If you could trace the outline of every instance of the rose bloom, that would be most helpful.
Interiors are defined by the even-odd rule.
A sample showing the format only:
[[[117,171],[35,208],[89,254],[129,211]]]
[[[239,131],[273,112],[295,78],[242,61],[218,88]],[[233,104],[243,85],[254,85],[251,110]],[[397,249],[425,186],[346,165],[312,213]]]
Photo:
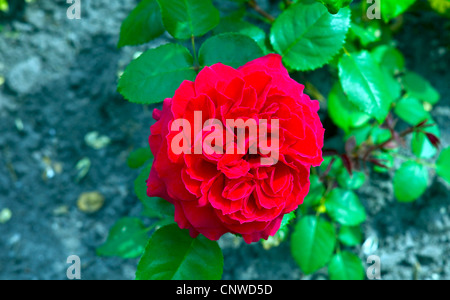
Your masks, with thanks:
[[[174,97],[164,100],[162,111],[155,109],[153,116],[157,122],[152,126],[149,141],[154,160],[147,184],[147,194],[151,197],[162,197],[175,206],[175,220],[180,228],[189,230],[193,239],[200,233],[211,240],[217,240],[226,232],[241,235],[248,244],[276,235],[284,215],[293,211],[302,203],[309,190],[309,175],[311,166],[318,166],[323,162],[322,153],[324,130],[318,115],[319,103],[303,93],[304,86],[291,79],[279,55],[270,54],[236,69],[219,63],[201,70],[194,82],[184,81],[176,91]],[[202,124],[209,119],[217,119],[225,124],[227,119],[258,120],[267,120],[269,141],[271,135],[270,120],[277,119],[279,123],[277,162],[272,165],[261,164],[261,157],[270,155],[259,153],[250,155],[248,150],[255,138],[246,133],[244,154],[231,154],[227,152],[208,154],[204,151],[200,154],[192,150],[190,154],[173,151],[172,141],[179,132],[171,131],[172,123],[178,119],[183,119],[194,125],[194,111],[202,111]],[[199,136],[192,133],[192,141],[204,140],[208,132],[202,131]],[[224,125],[224,136],[227,129]]]

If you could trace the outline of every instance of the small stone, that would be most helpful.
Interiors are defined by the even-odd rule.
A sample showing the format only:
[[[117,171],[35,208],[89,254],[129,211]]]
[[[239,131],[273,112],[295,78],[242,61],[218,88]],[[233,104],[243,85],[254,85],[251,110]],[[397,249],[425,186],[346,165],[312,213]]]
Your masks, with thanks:
[[[69,210],[69,207],[66,205],[62,205],[58,207],[53,210],[53,214],[57,216],[62,215],[68,214]]]
[[[6,208],[5,208],[0,211],[0,224],[4,224],[8,222],[12,217],[12,213],[10,209]]]
[[[42,63],[39,57],[32,57],[20,63],[19,63],[12,68],[7,77],[7,82],[9,87],[13,90],[19,94],[26,94],[32,91],[39,83],[40,78],[42,69]]]
[[[79,198],[78,197],[77,205],[80,210],[87,213],[92,213],[96,212],[101,209],[103,205],[105,200],[103,195],[96,191],[92,192],[88,192],[81,194]]]
[[[109,145],[111,141],[112,140],[108,137],[104,135],[99,135],[99,133],[95,131],[86,134],[85,139],[86,144],[90,147],[97,150],[101,149]]]
[[[79,182],[86,176],[90,169],[91,163],[91,162],[89,158],[85,157],[79,161],[78,162],[75,167],[76,171],[77,169],[77,175],[75,179],[77,183],[78,182]]]

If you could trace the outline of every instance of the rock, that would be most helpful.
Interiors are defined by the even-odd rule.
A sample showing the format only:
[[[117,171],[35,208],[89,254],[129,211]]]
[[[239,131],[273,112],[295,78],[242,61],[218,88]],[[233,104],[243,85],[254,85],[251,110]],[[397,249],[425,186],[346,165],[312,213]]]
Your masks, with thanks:
[[[13,111],[17,110],[17,105],[12,99],[1,93],[0,94],[0,113],[5,110]]]
[[[7,83],[10,89],[14,91],[19,94],[26,94],[32,91],[39,83],[40,76],[42,69],[42,63],[39,57],[35,56],[28,59],[14,66],[11,70],[7,76]]]
[[[396,252],[386,253],[388,252],[381,254],[380,259],[381,265],[383,270],[386,269],[395,269],[395,267],[401,263],[405,258],[405,253],[401,252]]]
[[[438,261],[442,258],[443,249],[440,248],[440,247],[432,245],[428,245],[421,249],[417,256],[419,256],[423,258],[426,258]]]
[[[9,208],[5,208],[0,211],[0,224],[4,224],[8,222],[12,217],[12,213],[10,209]]]
[[[94,191],[95,192],[89,192],[81,194],[77,202],[77,205],[80,210],[87,213],[93,213],[98,211],[103,205],[105,200],[103,195],[98,192]]]
[[[33,25],[37,28],[39,29],[43,28],[46,24],[45,16],[45,12],[41,10],[33,9],[29,7],[25,10],[25,18],[29,23]]]

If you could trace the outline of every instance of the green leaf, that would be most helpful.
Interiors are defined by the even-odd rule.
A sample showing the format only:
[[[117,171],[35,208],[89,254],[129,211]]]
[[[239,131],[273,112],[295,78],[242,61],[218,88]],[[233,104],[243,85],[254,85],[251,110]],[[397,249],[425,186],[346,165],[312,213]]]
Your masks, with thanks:
[[[291,240],[291,251],[294,258],[302,270],[304,274],[310,274],[325,266],[331,258],[336,244],[336,236],[334,227],[327,221],[319,217],[309,216],[305,216],[299,220],[295,227]]]
[[[351,226],[355,226],[360,224],[366,220],[366,213],[364,207],[355,193],[351,191],[338,188],[335,188],[327,195],[325,205],[327,211],[331,218],[342,225]]]
[[[253,39],[244,35],[236,33],[223,33],[225,34],[216,35],[205,41],[199,51],[199,62],[201,66],[209,66],[219,62],[232,67],[237,68],[245,64],[250,61],[260,57],[264,55],[261,49]]]
[[[135,103],[146,104],[161,102],[166,98],[173,96],[174,92],[184,80],[194,80],[196,76],[196,72],[193,68],[193,58],[187,49],[181,45],[173,44],[167,44],[157,48],[148,50],[139,57],[130,63],[121,77],[118,86],[118,91],[128,100]]]
[[[414,161],[408,161],[403,163],[399,169],[395,172],[394,179],[394,193],[396,198],[401,202],[411,202],[415,200],[421,196],[425,191],[427,187],[428,181],[428,171],[426,167]]]
[[[130,153],[127,159],[127,164],[130,168],[135,169],[139,168],[144,165],[147,161],[154,157],[149,147],[142,147],[144,148],[139,148],[135,150]]]
[[[347,251],[343,251],[334,255],[329,264],[328,269],[329,275],[331,280],[363,280],[365,275],[364,268],[362,262],[360,258],[354,254]]]
[[[405,12],[415,1],[416,0],[380,0],[381,14],[384,21],[387,22],[392,19],[397,17]]]
[[[328,10],[331,14],[335,14],[339,12],[340,9],[349,5],[353,0],[317,0],[322,3],[326,6]]]
[[[349,101],[347,97],[344,93],[340,84],[339,83],[335,83],[328,97],[328,108],[329,116],[337,126],[341,128],[347,133],[351,128],[360,127],[366,124],[371,118],[370,116],[362,112],[358,109]]]
[[[310,188],[308,193],[304,199],[302,206],[303,205],[309,207],[313,206],[318,205],[325,191],[325,188],[323,184],[317,175],[310,175]]]
[[[347,226],[342,226],[340,229],[338,237],[339,241],[343,244],[350,247],[356,246],[362,243],[362,235],[361,228],[358,226],[353,227]]]
[[[388,114],[393,99],[387,88],[383,73],[368,51],[362,51],[348,55],[343,55],[339,63],[339,75],[344,92],[347,94],[349,101],[361,110],[376,118],[379,123],[383,123]]]
[[[185,39],[189,39],[193,36],[197,37],[205,34],[219,24],[220,18],[220,13],[213,5],[211,0],[158,0],[161,9],[164,26],[167,30],[174,38],[183,40]]]
[[[118,48],[129,45],[138,45],[146,43],[161,35],[166,31],[162,23],[160,8],[156,0],[142,0],[123,22],[121,26],[120,37],[118,44]]]
[[[384,76],[386,85],[389,92],[393,100],[400,98],[402,91],[402,87],[400,81],[394,76],[400,73],[405,70],[405,61],[403,55],[398,50],[393,47],[385,45],[382,45],[372,50],[371,54],[381,68],[381,70]]]
[[[262,50],[266,48],[265,44],[266,34],[262,29],[248,22],[239,19],[235,17],[225,17],[221,19],[219,24],[212,32],[216,35],[224,33],[232,33],[230,32],[239,33],[248,36],[255,40]]]
[[[355,137],[356,141],[356,145],[359,146],[365,141],[366,141],[368,137],[372,130],[372,126],[369,124],[366,125],[359,128],[352,128],[347,134],[346,132],[345,138],[346,142],[349,138],[354,137]]]
[[[145,216],[153,218],[163,218],[166,216],[174,216],[174,206],[169,202],[161,198],[155,197],[151,197],[147,196],[147,186],[146,181],[149,177],[150,171],[151,171],[152,163],[150,163],[144,167],[134,182],[134,187],[135,193],[144,206],[144,212]]]
[[[403,120],[409,124],[413,126],[418,124],[427,119],[431,119],[431,115],[425,110],[423,104],[418,100],[414,98],[409,97],[401,99],[396,105],[394,112]]]
[[[427,159],[432,158],[437,152],[436,146],[435,148],[426,136],[426,134],[422,132],[414,132],[411,139],[411,147],[412,151],[416,156],[420,158]],[[438,127],[435,122],[430,119],[429,123],[436,125],[422,129],[422,131],[428,132],[433,134],[439,138],[440,136],[440,132]]]
[[[161,228],[154,233],[150,239],[143,255],[138,265],[136,275],[136,280],[217,280],[221,279],[223,268],[223,257],[222,252],[216,241],[209,240],[201,235],[194,239],[190,237],[188,231],[179,229],[175,223]]]
[[[401,84],[398,79],[391,75],[390,71],[382,66],[381,70],[384,76],[384,80],[385,80],[387,91],[389,92],[390,98],[394,101],[400,98],[402,94],[402,88]]]
[[[294,211],[290,213],[284,215],[280,226],[280,229],[282,229],[288,226],[288,225],[292,220],[296,218],[296,215]]]
[[[373,128],[370,134],[373,144],[378,145],[387,142],[390,138],[391,140],[392,135],[391,131],[389,129],[378,127],[380,126],[377,126]]]
[[[376,22],[369,22],[366,24],[361,24],[361,25],[354,22],[352,22],[350,32],[354,34],[359,40],[364,47],[365,47],[370,44],[376,42],[380,40],[382,35],[382,31],[380,27],[380,23]]]
[[[352,175],[349,174],[347,170],[343,169],[338,175],[337,180],[339,184],[342,188],[353,190],[358,189],[363,185],[366,180],[366,176],[364,172],[353,170]]]
[[[350,10],[347,8],[340,10],[338,14],[331,15],[321,3],[304,1],[292,5],[278,17],[271,28],[270,39],[273,46],[276,51],[283,56],[284,63],[293,69],[302,71],[311,70],[321,67],[332,59],[341,49],[344,43],[346,34],[350,26]]]
[[[438,159],[436,163],[436,171],[438,175],[444,179],[449,183],[450,183],[450,148],[445,148],[440,154]]]
[[[407,72],[402,78],[402,82],[405,89],[410,97],[416,98],[425,102],[432,104],[436,104],[440,99],[440,95],[437,90],[433,88],[429,81],[424,78],[418,74],[413,72]]]
[[[405,60],[401,52],[395,48],[387,45],[377,46],[371,53],[374,59],[378,62],[381,67],[386,69],[392,75],[402,72],[405,68]]]
[[[102,256],[116,256],[128,259],[129,258],[135,258],[141,256],[144,250],[148,239],[147,231],[140,219],[134,218],[122,218],[116,222],[116,224],[111,228],[106,242],[97,249],[97,255]]]

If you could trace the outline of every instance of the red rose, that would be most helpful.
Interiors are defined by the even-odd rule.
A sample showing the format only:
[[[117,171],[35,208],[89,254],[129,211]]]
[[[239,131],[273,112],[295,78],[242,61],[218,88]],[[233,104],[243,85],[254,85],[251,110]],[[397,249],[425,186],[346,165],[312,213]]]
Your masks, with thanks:
[[[313,101],[303,93],[304,86],[291,79],[283,66],[279,55],[271,54],[248,63],[237,70],[219,63],[203,69],[194,82],[184,81],[175,93],[174,98],[164,100],[162,111],[154,109],[154,117],[157,121],[151,128],[149,143],[155,158],[147,184],[147,195],[162,197],[175,206],[175,220],[182,229],[189,229],[193,238],[200,233],[212,240],[217,240],[226,232],[242,235],[247,244],[276,234],[284,215],[296,209],[302,202],[309,189],[309,167],[321,165],[324,130],[317,113],[319,106],[318,101]],[[227,120],[248,121],[258,126],[257,132],[239,125],[230,129],[227,125]],[[210,119],[222,122],[223,126],[211,126]],[[269,142],[265,145],[260,143],[265,132]],[[233,141],[226,139],[227,134],[237,139]],[[263,162],[263,158],[272,161],[272,165]],[[239,142],[239,131],[244,138]]]

